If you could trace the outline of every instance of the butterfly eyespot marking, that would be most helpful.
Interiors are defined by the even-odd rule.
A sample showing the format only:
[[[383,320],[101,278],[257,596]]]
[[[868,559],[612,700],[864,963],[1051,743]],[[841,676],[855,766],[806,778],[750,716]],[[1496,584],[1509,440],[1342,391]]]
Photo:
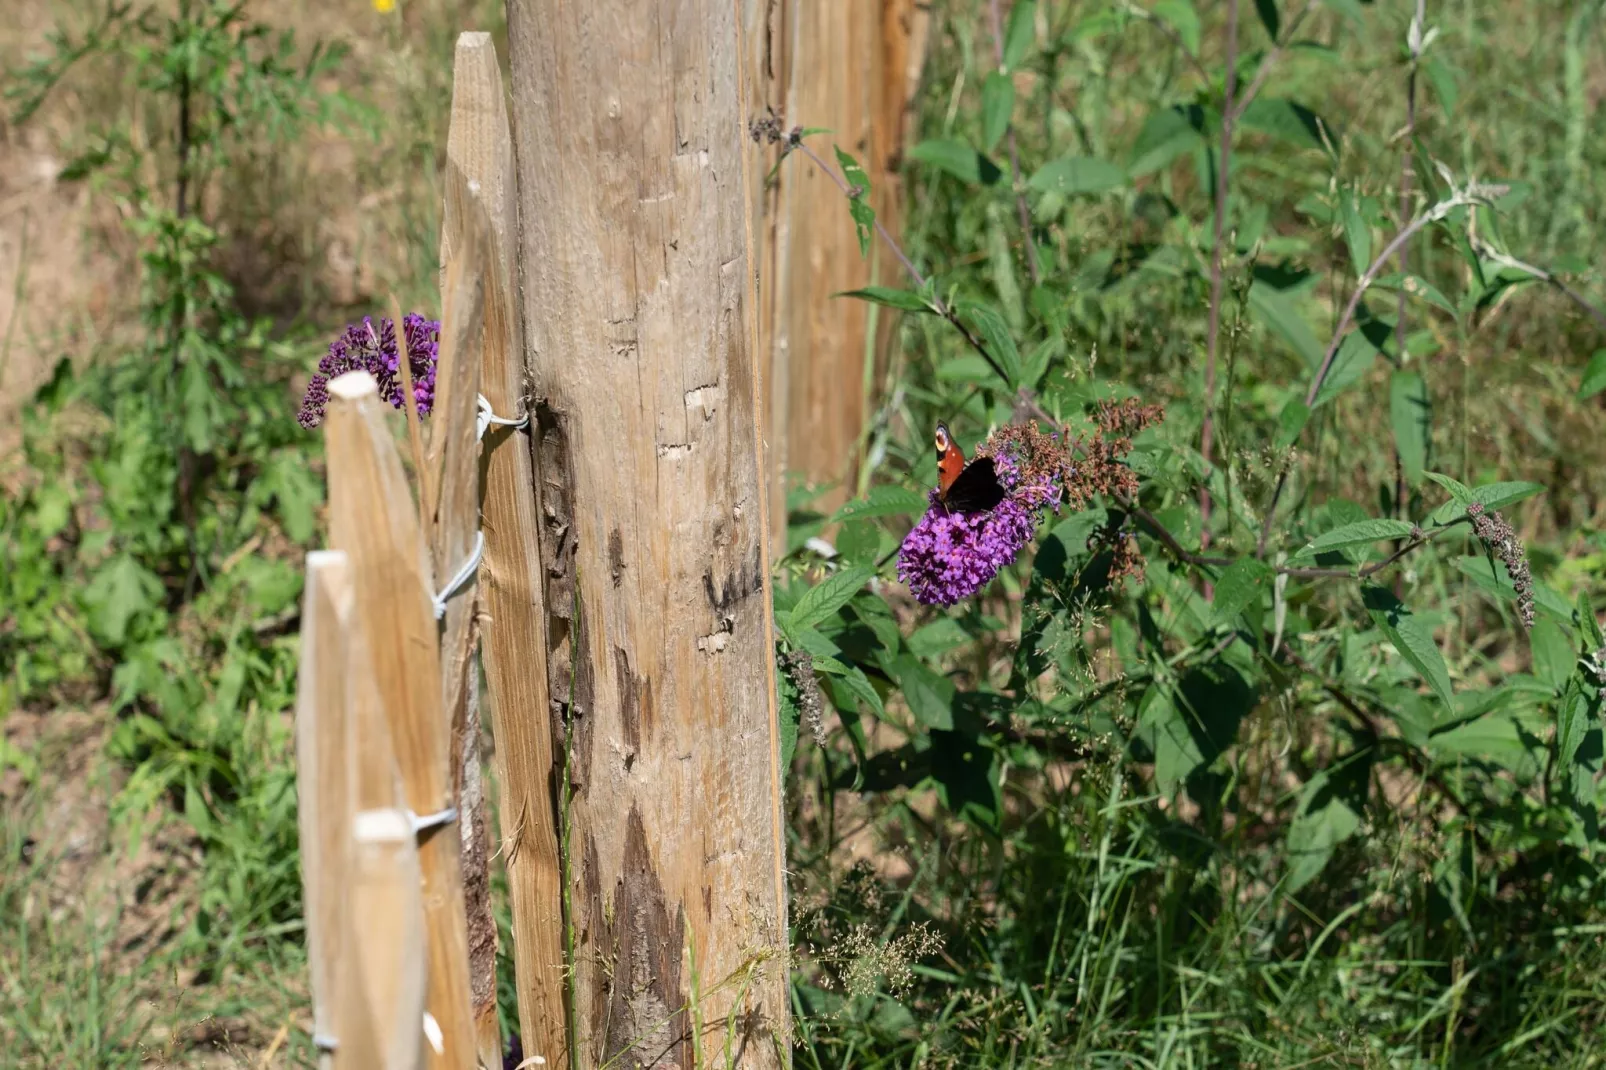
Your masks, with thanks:
[[[995,464],[991,457],[983,456],[967,463],[963,452],[954,440],[945,424],[939,423],[936,428],[934,439],[938,457],[938,501],[950,512],[985,512],[998,505],[1007,495],[997,480]]]

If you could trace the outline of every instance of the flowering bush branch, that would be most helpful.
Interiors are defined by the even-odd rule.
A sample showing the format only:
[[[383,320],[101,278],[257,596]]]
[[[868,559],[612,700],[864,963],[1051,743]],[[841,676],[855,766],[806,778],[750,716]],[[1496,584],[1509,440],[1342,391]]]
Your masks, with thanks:
[[[932,506],[911,531],[899,553],[899,575],[921,602],[949,606],[979,591],[1026,546],[1046,508],[1069,504],[1079,510],[1097,493],[1110,498],[1179,561],[1196,566],[1225,569],[1242,559],[1187,549],[1156,515],[1137,503],[1138,479],[1124,461],[1133,434],[1161,418],[1158,406],[1127,408],[1104,406],[1097,415],[1101,432],[1091,437],[1065,441],[1062,426],[1029,389],[1021,385],[1016,396],[1017,411],[1062,430],[1047,435],[1030,424],[1014,424],[998,429],[978,451],[978,456],[1013,457],[1022,453],[1050,477],[1055,497],[1036,499],[1022,493],[1019,484],[1005,486],[1006,500],[989,514],[948,513],[931,496]],[[1311,406],[1332,367],[1341,342],[1358,311],[1361,297],[1393,256],[1416,233],[1460,207],[1485,203],[1502,188],[1472,182],[1420,213],[1389,242],[1357,283],[1305,399]],[[1471,506],[1466,514],[1428,532],[1416,527],[1388,556],[1358,568],[1266,564],[1273,573],[1301,579],[1366,579],[1389,568],[1409,554],[1465,523],[1479,524]],[[1012,382],[997,358],[941,297],[878,218],[873,228],[921,292],[930,310],[946,320],[1005,383]],[[782,157],[798,151],[828,176],[851,201],[863,195],[803,141],[805,127],[787,130],[773,113],[749,128],[754,141],[780,145]],[[1142,560],[1128,535],[1117,546],[1117,568],[1111,578],[1136,573]],[[1253,557],[1264,559],[1273,515],[1289,470],[1283,464]],[[1488,538],[1477,532],[1493,553],[1506,544],[1521,558],[1521,542]],[[1525,624],[1532,624],[1532,594],[1518,604]],[[1528,575],[1523,559],[1518,569],[1506,562],[1513,577]]]

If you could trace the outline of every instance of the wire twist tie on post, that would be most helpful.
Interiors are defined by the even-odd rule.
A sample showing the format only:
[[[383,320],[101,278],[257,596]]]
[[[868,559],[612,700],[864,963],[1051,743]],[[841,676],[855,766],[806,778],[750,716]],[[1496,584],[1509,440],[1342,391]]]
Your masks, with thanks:
[[[441,592],[432,597],[432,602],[435,619],[439,620],[443,618],[446,612],[448,600],[464,586],[474,574],[482,558],[484,547],[484,531],[476,531],[475,536],[475,543],[467,561],[463,564]]]
[[[516,428],[522,428],[527,426],[529,421],[528,413],[516,419],[501,417],[494,414],[490,401],[481,393],[478,397],[478,410],[476,416],[476,438],[482,440],[490,425],[498,425]]]
[[[457,820],[458,812],[457,807],[450,807],[430,814],[421,815],[409,812],[412,828],[415,835],[431,829],[449,824]]]

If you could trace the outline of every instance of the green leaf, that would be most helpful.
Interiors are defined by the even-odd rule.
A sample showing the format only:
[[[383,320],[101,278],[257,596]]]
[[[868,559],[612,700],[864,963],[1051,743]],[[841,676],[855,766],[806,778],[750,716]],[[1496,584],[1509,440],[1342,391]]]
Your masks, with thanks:
[[[897,683],[916,721],[926,728],[950,730],[954,727],[952,708],[956,692],[955,685],[947,679],[936,674],[910,654],[893,659],[886,667]]]
[[[1459,310],[1440,290],[1419,276],[1411,274],[1402,274],[1395,272],[1377,279],[1372,284],[1373,288],[1402,290],[1409,296],[1421,299],[1454,316],[1459,316]]]
[[[1322,872],[1337,845],[1355,834],[1362,826],[1358,808],[1364,804],[1364,773],[1359,777],[1362,791],[1356,792],[1352,783],[1357,779],[1348,766],[1361,765],[1360,759],[1352,756],[1346,760],[1346,768],[1335,770],[1324,769],[1315,774],[1302,790],[1298,810],[1287,834],[1288,870],[1282,889],[1289,894],[1296,893]]]
[[[1523,481],[1498,482],[1469,489],[1449,477],[1436,473],[1423,473],[1452,492],[1456,500],[1443,504],[1430,515],[1429,522],[1440,525],[1447,524],[1465,515],[1467,503],[1480,502],[1487,511],[1496,511],[1540,493],[1545,489],[1541,484]]]
[[[1451,494],[1454,501],[1464,505],[1473,501],[1471,489],[1453,478],[1441,473],[1428,471],[1423,474],[1429,479],[1443,487]]]
[[[1400,654],[1428,684],[1448,709],[1454,710],[1453,691],[1447,667],[1428,626],[1385,588],[1369,585],[1363,588],[1363,600],[1373,620]]]
[[[1341,211],[1345,240],[1349,250],[1357,279],[1364,276],[1371,263],[1371,233],[1369,224],[1362,218],[1358,207],[1356,193],[1346,190],[1341,197]]]
[[[1534,675],[1559,691],[1571,674],[1575,657],[1572,639],[1555,620],[1547,616],[1536,621],[1528,636]]]
[[[809,589],[800,599],[789,615],[790,627],[795,630],[813,628],[835,614],[846,605],[876,572],[872,567],[859,564],[834,573],[817,585]]]
[[[220,415],[221,406],[205,366],[200,360],[191,360],[185,364],[181,373],[181,412],[186,444],[199,453],[207,453],[211,449],[214,428]]]
[[[1459,90],[1453,70],[1437,57],[1429,56],[1422,63],[1422,69],[1437,96],[1447,118],[1452,117],[1459,99]]]
[[[1307,423],[1312,412],[1302,399],[1295,397],[1286,402],[1280,413],[1276,441],[1278,449],[1286,449],[1297,440]]]
[[[1003,55],[1003,64],[1006,69],[1013,70],[1019,67],[1034,42],[1036,6],[1035,0],[1017,0],[1011,8],[1006,28]]]
[[[918,292],[882,286],[868,286],[857,290],[837,292],[832,297],[851,297],[904,311],[932,313],[936,312],[927,299]]]
[[[1204,120],[1203,109],[1196,105],[1186,106],[1179,105],[1163,109],[1151,115],[1140,132],[1132,152],[1132,162],[1127,170],[1131,176],[1138,177],[1166,167],[1180,156],[1204,144],[1203,132]]]
[[[1481,589],[1502,603],[1513,604],[1517,599],[1517,594],[1504,563],[1485,555],[1470,555],[1457,558],[1454,562],[1457,568]],[[1572,607],[1558,594],[1542,581],[1534,579],[1532,589],[1535,606],[1561,622],[1569,625],[1573,623]]]
[[[1390,390],[1390,414],[1395,444],[1407,482],[1414,485],[1422,479],[1431,442],[1431,405],[1424,378],[1415,372],[1397,371],[1391,375]]]
[[[1592,356],[1582,376],[1577,396],[1580,401],[1586,400],[1606,389],[1606,349],[1598,349]]]
[[[1254,688],[1230,665],[1218,659],[1189,671],[1175,686],[1152,686],[1140,702],[1140,736],[1146,739],[1154,753],[1156,787],[1167,795],[1183,784],[1193,772],[1214,762],[1236,739],[1239,724],[1258,699]]]
[[[1577,617],[1590,650],[1597,651],[1606,645],[1606,639],[1592,606],[1589,592],[1585,590],[1579,593],[1577,603]]]
[[[1251,285],[1248,301],[1250,309],[1259,321],[1278,335],[1302,358],[1311,372],[1319,367],[1324,356],[1324,349],[1294,304],[1293,300],[1265,282],[1257,280]]]
[[[852,192],[849,197],[850,213],[854,221],[862,256],[867,256],[876,215],[870,201],[871,187],[869,177],[853,156],[839,147],[835,147],[836,157]]]
[[[121,646],[129,637],[129,624],[135,617],[156,608],[163,593],[162,583],[158,577],[126,553],[113,558],[97,570],[83,590],[82,601],[88,613],[88,626],[97,638],[110,646]]]
[[[1280,30],[1280,19],[1275,0],[1255,0],[1255,6],[1259,17],[1268,35],[1273,42],[1278,41]]]
[[[1191,53],[1196,55],[1200,49],[1201,27],[1199,16],[1190,0],[1161,0],[1153,6],[1155,16],[1172,26],[1186,49]]]
[[[1368,546],[1379,541],[1409,538],[1415,525],[1404,521],[1382,518],[1375,518],[1343,525],[1320,535],[1305,546],[1295,555],[1296,559],[1310,557],[1323,553],[1360,545]]]
[[[1006,379],[1006,386],[1014,388],[1020,380],[1020,359],[1018,350],[1006,322],[1000,314],[989,306],[967,302],[959,307],[959,312],[971,325],[989,352],[1001,367]]]
[[[1027,186],[1035,191],[1065,195],[1096,194],[1120,187],[1126,183],[1126,173],[1117,166],[1104,160],[1092,157],[1066,156],[1044,165],[1031,176]]]
[[[1599,695],[1591,697],[1578,679],[1574,676],[1569,681],[1558,707],[1556,742],[1557,770],[1573,804],[1581,809],[1594,810],[1594,773],[1601,761],[1598,720]],[[1594,746],[1588,746],[1591,735],[1595,737]]]
[[[922,627],[908,637],[908,649],[920,658],[934,658],[970,642],[970,635],[954,619],[941,617]]]
[[[870,489],[865,498],[850,501],[839,508],[831,517],[831,523],[838,523],[846,520],[888,516],[899,516],[922,512],[928,507],[927,495],[906,488],[890,485],[880,485]]]
[[[1363,329],[1357,328],[1346,335],[1338,350],[1315,399],[1314,407],[1319,407],[1331,401],[1346,389],[1363,379],[1372,367],[1378,355],[1378,350],[1367,337]]]
[[[780,745],[780,766],[783,777],[790,767],[795,750],[801,713],[798,690],[789,673],[777,665],[776,670],[777,683]]]
[[[983,152],[991,152],[1003,137],[1010,123],[1014,104],[1014,86],[1012,78],[1002,71],[992,71],[987,76],[982,87]]]
[[[986,156],[967,144],[956,140],[928,140],[916,145],[909,153],[910,158],[944,171],[966,182],[987,185],[995,184],[1003,174],[999,168]]]
[[[1328,145],[1323,135],[1325,122],[1307,107],[1285,99],[1260,96],[1254,99],[1244,111],[1238,122],[1242,128],[1259,132],[1296,146],[1326,151]]]
[[[1213,607],[1218,620],[1229,622],[1248,606],[1259,601],[1271,589],[1276,577],[1276,571],[1264,562],[1251,556],[1240,559],[1227,568],[1214,585]]]

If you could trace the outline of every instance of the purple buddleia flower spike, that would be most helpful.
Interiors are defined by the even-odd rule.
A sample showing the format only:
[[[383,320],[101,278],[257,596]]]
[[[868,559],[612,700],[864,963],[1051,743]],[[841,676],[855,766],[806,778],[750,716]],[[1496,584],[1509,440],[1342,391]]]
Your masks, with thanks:
[[[977,593],[1018,556],[1034,535],[1039,510],[1010,495],[991,510],[970,513],[950,512],[939,503],[934,490],[930,496],[931,507],[905,538],[899,553],[898,575],[918,601],[930,605],[950,606]]]
[[[327,387],[329,381],[349,371],[364,370],[375,376],[381,394],[394,408],[402,409],[404,405],[395,328],[391,319],[365,317],[360,323],[350,324],[330,346],[309,384],[297,419],[301,426],[310,429],[318,426],[324,418],[329,398]],[[429,414],[434,400],[440,324],[415,313],[405,315],[403,332],[414,383],[414,396],[420,416]]]

